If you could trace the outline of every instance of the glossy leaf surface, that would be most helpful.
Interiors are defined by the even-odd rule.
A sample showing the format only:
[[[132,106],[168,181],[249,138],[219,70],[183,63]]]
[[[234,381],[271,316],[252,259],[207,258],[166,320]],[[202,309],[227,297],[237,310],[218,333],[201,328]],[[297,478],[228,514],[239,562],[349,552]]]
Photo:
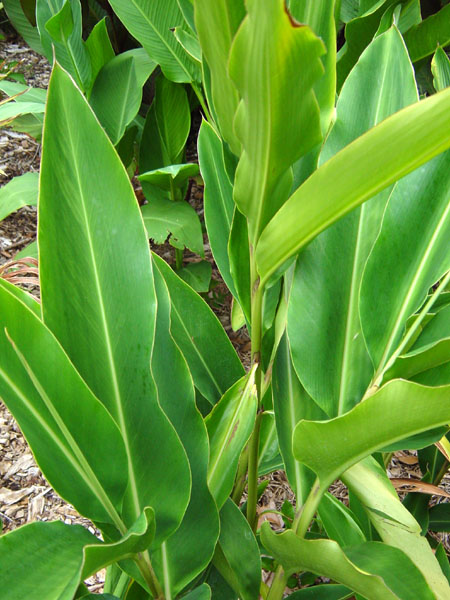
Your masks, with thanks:
[[[33,27],[26,17],[20,4],[17,0],[4,0],[2,3],[7,15],[14,27],[29,45],[32,49],[41,54],[43,53],[42,45],[40,39],[39,33],[36,27]]]
[[[38,173],[25,173],[25,174],[14,178],[0,189],[0,220],[2,220],[11,213],[26,205],[37,205],[39,176]]]
[[[361,204],[388,186],[446,149],[450,146],[450,89],[444,91],[404,109],[393,115],[358,138],[321,166],[288,200],[265,229],[259,241],[256,253],[258,268],[262,278],[266,279],[278,268],[322,231],[352,209]],[[373,170],[374,163],[378,169]]]
[[[319,57],[324,53],[323,44],[313,33],[309,27],[295,24],[286,10],[284,0],[276,0],[269,5],[261,0],[253,0],[247,3],[248,14],[235,37],[230,57],[229,72],[242,98],[235,117],[234,127],[243,149],[235,177],[234,199],[239,209],[249,220],[250,241],[255,244],[260,232],[288,197],[292,181],[290,166],[321,140],[319,110],[312,88],[324,71]]]
[[[196,387],[213,406],[236,381],[242,377],[244,370],[235,351],[230,342],[222,326],[207,304],[184,282],[179,278],[165,262],[156,255],[152,255],[154,263],[165,279],[171,299],[171,331],[175,341],[180,348],[187,362]]]
[[[207,432],[202,418],[196,407],[194,385],[185,360],[170,334],[170,299],[166,285],[159,271],[155,268],[154,273],[157,298],[158,303],[154,350],[152,356],[151,367],[157,388],[159,403],[175,428],[186,451],[189,461],[192,479],[192,490],[189,504],[180,526],[175,533],[164,542],[160,550],[151,558],[159,580],[164,582],[164,589],[167,597],[173,597],[187,585],[206,567],[212,556],[219,533],[219,518],[217,508],[207,486],[207,470],[209,458],[209,448]],[[170,377],[166,370],[170,364]],[[193,551],[193,540],[195,540],[195,551]]]
[[[293,445],[296,458],[314,470],[323,485],[330,483],[352,465],[377,450],[407,437],[445,424],[450,421],[450,401],[449,388],[428,388],[407,381],[395,380],[387,384],[343,416],[324,422],[301,421],[294,431]],[[346,444],[342,445],[342,439],[346,439]]]
[[[436,51],[431,64],[431,68],[433,75],[433,84],[436,91],[439,91],[446,88],[450,86],[450,59],[442,48],[438,47]]]
[[[17,298],[22,295],[18,289],[13,295],[9,290],[13,287],[5,282],[0,286],[1,312],[1,352],[0,373],[1,396],[17,420],[45,475],[57,491],[87,517],[101,522],[117,524],[117,511],[122,501],[128,479],[125,449],[120,433],[109,414],[93,395],[73,367],[64,351],[50,332],[43,324],[38,314],[32,312]],[[92,446],[92,439],[97,439],[99,446]]]
[[[203,54],[209,68],[211,83],[211,95],[221,135],[238,157],[240,153],[240,143],[236,136],[233,123],[235,114],[239,101],[239,95],[228,73],[228,64],[229,56],[234,37],[246,13],[244,0],[218,0],[214,2],[207,0],[195,0],[195,22]],[[215,34],[211,36],[211,29]]]
[[[373,367],[362,336],[359,312],[359,293],[364,267],[379,230],[391,188],[388,188],[331,226],[308,245],[298,259],[289,303],[288,328],[294,364],[302,382],[313,398],[330,417],[344,413],[360,401],[373,375]],[[396,28],[392,28],[373,41],[360,58],[344,84],[336,108],[336,120],[320,154],[320,163],[323,164],[343,148],[386,117],[418,99],[413,70],[401,36]],[[327,369],[322,369],[325,361]]]
[[[187,505],[190,491],[190,477],[187,459],[176,433],[159,406],[149,368],[154,328],[156,306],[148,241],[133,190],[123,165],[88,104],[67,75],[59,66],[55,66],[49,88],[42,163],[39,214],[39,244],[41,287],[44,320],[62,344],[84,379],[113,416],[124,438],[128,458],[129,484],[125,498],[123,512],[126,524],[130,526],[147,505],[155,510],[157,525],[156,540],[161,541],[178,527]],[[129,268],[127,256],[133,255],[133,269]],[[171,471],[167,472],[167,458],[171,456]],[[59,167],[58,172],[52,167],[57,159]],[[60,317],[64,305],[64,318]]]
[[[255,385],[255,368],[250,373],[242,378],[231,387],[214,407],[205,420],[210,444],[210,457],[208,469],[208,485],[218,507],[222,507],[226,499],[231,492],[233,485],[240,455],[253,430],[258,402]]]
[[[198,67],[193,59],[188,55],[177,41],[171,30],[177,26],[183,25],[184,19],[176,0],[112,0],[110,3],[114,11],[128,30],[143,46],[151,58],[159,64],[165,76],[173,82],[189,82],[200,79],[200,75]]]

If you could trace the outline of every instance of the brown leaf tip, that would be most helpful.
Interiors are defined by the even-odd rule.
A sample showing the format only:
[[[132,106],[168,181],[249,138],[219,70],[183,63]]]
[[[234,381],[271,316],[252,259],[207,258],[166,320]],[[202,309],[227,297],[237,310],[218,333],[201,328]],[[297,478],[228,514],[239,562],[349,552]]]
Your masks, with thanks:
[[[284,9],[290,21],[292,27],[297,28],[303,27],[304,25],[295,20],[291,13],[290,12],[287,5],[287,4],[286,0],[284,4]]]

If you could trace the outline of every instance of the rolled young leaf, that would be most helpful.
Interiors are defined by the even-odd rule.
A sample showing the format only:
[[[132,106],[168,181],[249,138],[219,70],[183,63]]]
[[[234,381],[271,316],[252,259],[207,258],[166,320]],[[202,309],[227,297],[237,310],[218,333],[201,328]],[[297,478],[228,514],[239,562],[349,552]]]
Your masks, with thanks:
[[[324,71],[319,57],[325,52],[323,44],[307,26],[300,25],[294,21],[286,9],[284,0],[276,0],[268,4],[262,0],[252,0],[247,2],[248,13],[234,39],[229,61],[229,71],[242,99],[237,110],[233,126],[243,149],[235,177],[234,198],[239,209],[248,219],[250,241],[254,247],[261,231],[288,197],[292,181],[291,165],[321,141],[319,110],[312,88]]]
[[[218,507],[222,507],[226,499],[232,490],[240,455],[253,430],[258,402],[255,383],[255,366],[250,373],[243,377],[228,390],[206,418],[205,422],[208,432],[210,444],[210,457],[208,469],[208,485]]]
[[[440,153],[450,147],[450,88],[406,108],[391,116],[352,142],[313,173],[289,199],[271,221],[262,234],[256,250],[256,259],[261,279],[265,281],[292,256],[321,232],[352,209],[361,204],[391,184]]]
[[[61,343],[83,378],[114,418],[124,439],[128,458],[129,483],[123,504],[123,518],[129,527],[148,505],[155,510],[157,526],[155,544],[159,543],[179,526],[187,505],[190,493],[190,475],[188,461],[177,434],[158,404],[155,387],[149,368],[154,331],[156,303],[148,241],[136,199],[127,174],[114,148],[85,99],[59,65],[55,65],[49,87],[41,169],[38,234],[42,301],[44,321]],[[133,270],[129,265],[128,256],[133,256]],[[166,468],[169,455],[171,468]]]

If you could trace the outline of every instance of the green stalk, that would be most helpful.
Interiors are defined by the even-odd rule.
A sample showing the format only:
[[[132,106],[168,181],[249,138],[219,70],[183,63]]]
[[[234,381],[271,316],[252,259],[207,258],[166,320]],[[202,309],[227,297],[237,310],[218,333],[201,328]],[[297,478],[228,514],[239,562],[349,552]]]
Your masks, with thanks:
[[[239,462],[234,488],[231,497],[234,502],[238,507],[242,496],[245,486],[247,474],[248,461],[249,453],[249,444],[247,444],[242,453]]]
[[[215,129],[215,124],[207,105],[202,93],[198,86],[194,83],[192,81],[191,86],[199,101],[201,107],[206,119],[211,126]]]
[[[257,528],[256,508],[258,497],[257,499],[258,476],[259,442],[261,422],[262,412],[258,411],[256,418],[255,425],[249,444],[248,477],[248,487],[247,510],[247,520],[255,533]]]

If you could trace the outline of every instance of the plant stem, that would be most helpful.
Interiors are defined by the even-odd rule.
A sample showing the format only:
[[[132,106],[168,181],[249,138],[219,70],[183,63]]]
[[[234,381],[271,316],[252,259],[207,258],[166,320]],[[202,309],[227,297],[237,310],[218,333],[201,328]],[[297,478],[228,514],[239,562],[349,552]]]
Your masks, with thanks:
[[[242,453],[239,462],[234,488],[231,497],[234,502],[238,507],[245,487],[247,473],[249,450],[249,444],[247,444]]]
[[[258,469],[259,447],[259,442],[262,412],[258,411],[255,422],[255,425],[249,444],[248,473],[248,487],[247,510],[247,520],[254,532],[256,532],[257,526],[256,509],[257,503]]]
[[[178,270],[182,268],[183,264],[183,259],[184,253],[183,249],[176,248],[175,251],[176,266],[176,270]]]
[[[143,552],[145,553],[140,553],[135,560],[140,571],[145,580],[148,585],[154,600],[164,600],[164,594],[161,586],[154,572],[153,568],[151,564],[149,555],[148,551]]]

